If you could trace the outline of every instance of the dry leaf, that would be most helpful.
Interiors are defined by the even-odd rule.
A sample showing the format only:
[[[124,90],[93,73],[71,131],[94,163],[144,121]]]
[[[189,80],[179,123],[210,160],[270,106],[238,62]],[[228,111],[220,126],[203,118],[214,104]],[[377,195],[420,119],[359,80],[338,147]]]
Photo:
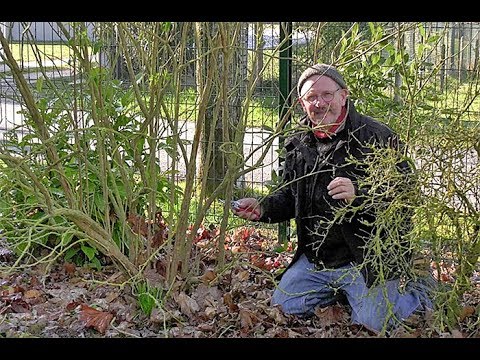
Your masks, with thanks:
[[[461,313],[459,317],[460,322],[464,320],[466,318],[474,314],[476,310],[477,309],[473,306],[464,306]]]
[[[25,291],[24,296],[25,301],[32,305],[38,304],[46,301],[41,291],[34,289],[29,290]]]
[[[180,306],[180,308],[183,314],[187,315],[188,317],[192,317],[194,313],[196,313],[199,309],[199,307],[196,301],[189,296],[183,292],[179,293],[181,294],[176,295],[175,293],[174,298],[174,299]]]
[[[409,333],[405,333],[402,337],[407,338],[419,338],[423,335],[422,334],[420,329],[414,329],[413,331]]]
[[[0,292],[0,296],[1,298],[8,297],[16,292],[15,288],[11,286],[7,286],[2,290]]]
[[[164,232],[165,231],[157,231],[151,238],[151,247],[154,249],[158,248],[164,243],[166,236]]]
[[[273,337],[282,338],[288,338],[288,333],[287,329],[277,327],[272,331],[273,333]]]
[[[241,327],[244,330],[248,330],[252,328],[253,326],[253,315],[249,310],[245,309],[240,309],[239,314],[240,321]]]
[[[147,237],[149,233],[149,228],[147,222],[145,218],[139,215],[133,213],[129,213],[127,218],[127,222],[130,226],[132,230],[135,234],[141,235],[145,237]]]
[[[84,322],[86,327],[92,327],[101,333],[104,334],[109,325],[113,318],[113,314],[106,312],[100,311],[92,308],[82,303],[80,314],[80,320]]]
[[[37,277],[38,276],[32,275],[30,279],[30,286],[39,286],[41,284]]]
[[[152,287],[160,288],[163,286],[165,278],[162,276],[154,269],[153,269],[148,268],[144,270],[144,276],[149,286]]]
[[[288,329],[288,338],[295,338],[302,337],[302,335],[301,334],[290,329]]]
[[[317,307],[314,312],[319,319],[322,327],[326,327],[334,324],[338,324],[342,322],[345,318],[346,313],[342,307],[338,305],[329,306],[324,308]]]
[[[163,277],[165,278],[166,277],[167,265],[165,260],[164,259],[160,259],[155,262],[155,268],[158,274]]]
[[[75,264],[67,262],[65,263],[64,264],[64,269],[66,273],[70,275],[75,273],[76,268]]]
[[[1,262],[5,262],[7,263],[11,261],[13,257],[13,252],[9,249],[5,247],[1,246],[0,247],[0,260]]]
[[[207,306],[216,307],[218,303],[222,301],[222,294],[220,290],[215,286],[210,286],[203,283],[199,283],[197,287],[192,293],[191,297],[197,302],[200,311],[203,311]]]
[[[265,310],[269,317],[270,317],[274,320],[276,324],[283,325],[287,323],[287,320],[285,316],[281,310],[276,306],[270,308],[266,308]]]
[[[24,313],[29,312],[31,307],[28,303],[23,300],[19,299],[16,299],[11,302],[10,307],[15,313]]]
[[[234,303],[233,298],[230,292],[228,292],[224,294],[223,297],[224,304],[228,306],[228,307],[231,312],[237,312],[238,310],[238,306]]]
[[[174,319],[174,317],[171,313],[158,308],[154,308],[150,316],[150,321],[153,323],[160,324],[162,325]]]
[[[42,294],[42,292],[38,290],[32,289],[33,290],[28,290],[24,293],[24,297],[27,299],[32,299],[40,297]]]
[[[249,271],[247,270],[243,270],[236,274],[236,278],[241,282],[246,281],[249,279],[250,275]]]
[[[124,280],[125,276],[123,272],[119,271],[111,275],[106,281],[108,283],[122,282]]]
[[[217,312],[218,311],[214,308],[210,306],[207,306],[204,312],[207,317],[207,318],[212,319],[216,316]]]
[[[217,278],[217,275],[215,271],[209,269],[205,271],[205,272],[200,278],[203,282],[207,284],[211,282]]]
[[[250,256],[250,261],[249,261],[252,265],[261,269],[265,269],[266,264],[265,263],[265,259],[261,256],[263,255],[257,255],[255,254]]]
[[[464,336],[462,332],[456,329],[451,330],[452,338],[464,338]]]
[[[111,291],[106,294],[105,299],[107,303],[110,303],[116,299],[120,296],[120,293],[116,291]]]
[[[230,248],[232,249],[230,249],[233,254],[237,254],[237,253],[241,252],[241,246],[235,245]]]
[[[80,302],[78,301],[71,301],[73,302],[69,302],[66,306],[66,310],[69,311],[71,311],[75,309],[76,307],[80,305]]]
[[[213,332],[215,329],[214,325],[205,323],[201,324],[200,323],[197,327],[197,329],[203,332]]]

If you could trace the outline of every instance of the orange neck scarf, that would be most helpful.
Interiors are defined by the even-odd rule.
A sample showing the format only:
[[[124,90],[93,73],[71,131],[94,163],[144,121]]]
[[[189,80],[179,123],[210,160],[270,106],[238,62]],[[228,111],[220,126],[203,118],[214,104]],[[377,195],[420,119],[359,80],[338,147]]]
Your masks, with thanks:
[[[345,105],[342,109],[341,113],[337,119],[337,121],[326,131],[318,130],[314,130],[314,133],[315,137],[323,139],[328,137],[328,138],[332,137],[333,134],[335,134],[336,130],[340,127],[345,120],[346,119],[347,109]]]

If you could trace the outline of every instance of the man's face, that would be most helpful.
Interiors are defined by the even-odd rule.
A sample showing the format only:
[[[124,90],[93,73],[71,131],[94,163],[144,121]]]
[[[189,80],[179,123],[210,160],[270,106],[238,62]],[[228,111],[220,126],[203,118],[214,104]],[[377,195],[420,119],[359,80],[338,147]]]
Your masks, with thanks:
[[[314,126],[318,126],[318,130],[327,130],[330,126],[335,124],[341,113],[342,107],[345,106],[348,93],[348,89],[343,89],[333,80],[327,76],[313,75],[305,81],[301,89],[301,93],[300,102],[305,112],[312,122]],[[323,125],[329,125],[324,128]]]

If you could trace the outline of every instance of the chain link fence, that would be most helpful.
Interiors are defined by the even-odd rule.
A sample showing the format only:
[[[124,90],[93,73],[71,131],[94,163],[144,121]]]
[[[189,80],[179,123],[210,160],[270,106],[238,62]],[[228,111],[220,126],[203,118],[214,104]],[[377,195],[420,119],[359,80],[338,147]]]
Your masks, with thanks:
[[[354,23],[310,23],[297,22],[293,23],[243,23],[236,43],[238,60],[237,68],[229,70],[239,78],[228,86],[239,91],[230,111],[239,110],[244,97],[247,93],[246,84],[247,73],[254,72],[258,78],[251,93],[251,103],[248,110],[243,149],[246,167],[254,168],[236,180],[237,196],[248,194],[247,188],[255,188],[261,193],[267,193],[270,185],[277,180],[282,137],[276,137],[262,161],[260,166],[256,165],[262,155],[259,150],[272,135],[275,127],[283,117],[288,116],[287,127],[301,115],[301,109],[297,106],[295,85],[299,75],[308,65],[318,62],[330,63],[341,57],[342,45],[351,34]],[[424,23],[421,28],[415,24],[383,23],[389,44],[406,49],[405,56],[413,57],[424,44],[425,33],[431,34],[429,48],[422,53],[424,66],[439,66],[433,75],[439,78],[435,83],[438,95],[448,94],[448,109],[464,107],[468,98],[461,94],[465,87],[478,85],[479,36],[480,24],[463,22],[445,23]],[[76,101],[82,102],[82,78],[76,71],[75,58],[63,32],[56,23],[42,22],[0,22],[0,29],[7,40],[23,74],[32,88],[38,88],[41,82],[48,81],[56,84],[59,92],[66,86],[79,86]],[[122,86],[128,86],[132,82],[127,73],[125,60],[120,55],[118,38],[112,25],[99,23],[86,23],[86,34],[75,34],[70,25],[64,24],[72,36],[86,36],[102,48],[92,52],[92,60],[113,72],[114,77],[122,81]],[[19,90],[14,82],[11,69],[2,61],[0,65],[0,138],[15,136],[21,139],[25,134],[25,111]],[[182,55],[187,66],[182,72],[181,82],[182,92],[183,121],[177,130],[189,151],[189,142],[193,139],[196,125],[198,85],[195,64],[196,51],[192,32]],[[477,103],[473,101],[462,114],[462,120],[478,132],[479,107]],[[463,152],[461,162],[469,172],[478,171],[478,159],[474,149]],[[172,155],[168,149],[158,149],[162,171],[171,171]],[[179,182],[185,179],[187,168],[181,157],[176,169]],[[358,35],[374,31],[368,23],[358,23]],[[185,25],[177,22],[173,27],[175,33],[171,39],[180,38]],[[88,119],[78,113],[79,128],[89,126]],[[398,89],[402,84],[392,71],[392,81]],[[133,59],[133,65],[141,68],[143,59]],[[448,114],[444,113],[437,121],[448,121]],[[164,135],[168,138],[173,130],[166,127]],[[390,94],[393,99],[396,95],[395,87],[391,87]],[[424,67],[418,69],[419,74],[428,70]],[[369,109],[367,105],[361,108],[366,113]],[[252,63],[254,52],[257,60]],[[293,112],[285,111],[292,106]],[[349,81],[356,81],[351,75]],[[361,83],[354,86],[362,87]]]

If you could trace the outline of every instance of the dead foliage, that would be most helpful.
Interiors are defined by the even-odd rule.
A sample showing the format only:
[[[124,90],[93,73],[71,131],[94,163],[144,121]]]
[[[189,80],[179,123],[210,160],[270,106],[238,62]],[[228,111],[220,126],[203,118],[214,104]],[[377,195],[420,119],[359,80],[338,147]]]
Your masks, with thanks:
[[[350,310],[347,304],[339,304],[317,309],[312,317],[304,318],[284,314],[279,308],[270,306],[270,298],[275,286],[275,275],[284,269],[294,253],[290,243],[283,252],[276,249],[278,244],[270,237],[253,228],[240,228],[226,239],[225,247],[228,267],[220,271],[215,268],[216,233],[214,229],[201,228],[195,242],[195,253],[198,272],[189,283],[180,280],[167,292],[163,291],[157,300],[160,306],[155,306],[149,316],[142,311],[132,285],[119,270],[112,265],[104,266],[101,272],[67,263],[57,263],[46,276],[40,267],[27,269],[21,272],[0,276],[0,337],[192,337],[196,338],[211,337],[323,338],[346,337],[374,337],[379,336],[362,327],[350,324]],[[480,308],[479,302],[480,288],[479,281],[474,281],[472,290],[465,294],[460,327],[445,333],[438,333],[432,326],[432,318],[409,318],[408,326],[386,335],[392,337],[480,337],[478,329]],[[160,254],[145,274],[148,284],[153,288],[160,288],[165,285],[165,261]],[[132,229],[151,234],[159,233],[161,226],[148,230],[132,220]]]

